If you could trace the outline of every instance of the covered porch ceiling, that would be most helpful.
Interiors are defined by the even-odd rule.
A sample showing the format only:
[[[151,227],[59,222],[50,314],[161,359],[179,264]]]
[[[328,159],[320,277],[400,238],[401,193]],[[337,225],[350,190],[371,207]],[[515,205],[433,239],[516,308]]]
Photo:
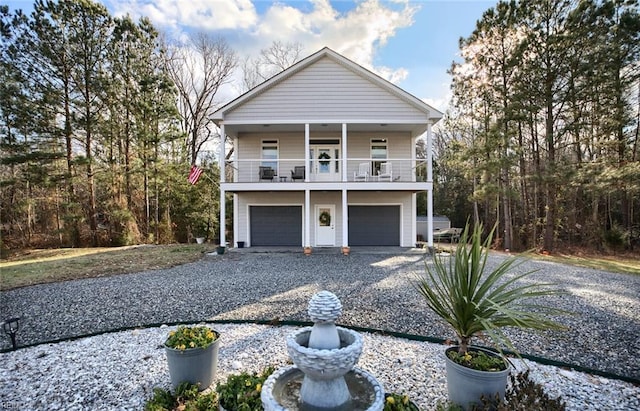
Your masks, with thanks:
[[[305,123],[256,123],[254,124],[225,124],[225,134],[234,139],[239,135],[245,133],[275,133],[298,132],[304,134],[305,130]],[[409,132],[415,137],[423,134],[427,128],[427,124],[421,123],[373,123],[345,122],[347,125],[347,133],[352,132]],[[310,134],[321,132],[331,132],[342,133],[342,123],[333,122],[317,123],[309,123]]]

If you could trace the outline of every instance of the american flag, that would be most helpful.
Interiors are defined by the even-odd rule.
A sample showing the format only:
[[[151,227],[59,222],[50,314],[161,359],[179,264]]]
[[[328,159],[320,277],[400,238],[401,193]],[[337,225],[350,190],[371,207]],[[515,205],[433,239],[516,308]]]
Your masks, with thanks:
[[[188,178],[188,182],[192,184],[193,185],[195,185],[203,172],[203,170],[198,167],[194,165],[192,165]]]

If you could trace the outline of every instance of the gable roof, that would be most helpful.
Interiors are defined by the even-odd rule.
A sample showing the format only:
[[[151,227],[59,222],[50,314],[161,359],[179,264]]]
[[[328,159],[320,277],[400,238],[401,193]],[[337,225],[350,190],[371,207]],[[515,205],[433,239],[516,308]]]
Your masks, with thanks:
[[[435,122],[442,118],[442,113],[406,91],[334,51],[327,47],[324,48],[300,61],[238,97],[217,110],[212,116],[213,121],[217,124],[224,120],[225,114],[229,113],[258,96],[315,63],[326,57],[349,70],[364,79],[378,86],[412,106],[416,109],[426,114],[427,118]]]

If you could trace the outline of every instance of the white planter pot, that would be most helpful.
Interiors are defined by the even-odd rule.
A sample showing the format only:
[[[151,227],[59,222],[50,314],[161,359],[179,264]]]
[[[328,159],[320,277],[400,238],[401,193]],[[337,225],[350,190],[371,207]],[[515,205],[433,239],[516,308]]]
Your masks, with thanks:
[[[511,368],[509,363],[505,361],[507,368],[502,371],[480,371],[465,367],[448,358],[446,353],[451,350],[458,350],[457,346],[446,349],[444,354],[446,363],[447,379],[447,383],[450,401],[461,406],[466,410],[470,409],[474,404],[480,405],[482,396],[494,398],[497,392],[503,399],[504,397],[507,383],[507,379]],[[496,353],[475,347],[469,349],[482,351],[491,356],[498,356]]]
[[[182,350],[173,349],[165,345],[165,349],[166,353],[171,381],[174,391],[180,383],[186,381],[199,386],[200,392],[210,386],[215,378],[217,370],[219,343],[220,339],[218,338],[206,348],[197,348]]]

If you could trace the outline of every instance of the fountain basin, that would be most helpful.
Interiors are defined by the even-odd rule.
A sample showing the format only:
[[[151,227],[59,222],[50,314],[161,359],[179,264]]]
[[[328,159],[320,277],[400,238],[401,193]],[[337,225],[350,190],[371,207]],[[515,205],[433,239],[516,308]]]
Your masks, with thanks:
[[[312,327],[305,327],[287,337],[287,349],[289,355],[298,368],[314,379],[319,380],[326,380],[340,377],[352,369],[357,362],[361,354],[363,345],[362,337],[355,331],[340,327],[336,327],[339,336],[340,344],[340,348],[330,349],[317,349],[308,347]]]
[[[262,387],[261,398],[264,409],[268,411],[381,411],[384,406],[384,390],[381,384],[368,372],[356,367],[347,372],[344,376],[351,398],[348,402],[338,407],[317,407],[306,404],[300,403],[300,391],[304,377],[304,372],[296,366],[289,366],[278,370],[267,379]]]

